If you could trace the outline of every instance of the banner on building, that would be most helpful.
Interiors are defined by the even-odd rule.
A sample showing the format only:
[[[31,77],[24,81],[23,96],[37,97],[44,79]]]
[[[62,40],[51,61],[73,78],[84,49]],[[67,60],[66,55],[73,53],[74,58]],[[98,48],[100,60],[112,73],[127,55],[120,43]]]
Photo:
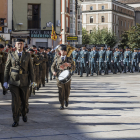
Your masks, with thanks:
[[[67,42],[78,42],[78,36],[68,36],[67,38]]]
[[[31,30],[30,33],[30,37],[33,38],[51,38],[51,30]]]

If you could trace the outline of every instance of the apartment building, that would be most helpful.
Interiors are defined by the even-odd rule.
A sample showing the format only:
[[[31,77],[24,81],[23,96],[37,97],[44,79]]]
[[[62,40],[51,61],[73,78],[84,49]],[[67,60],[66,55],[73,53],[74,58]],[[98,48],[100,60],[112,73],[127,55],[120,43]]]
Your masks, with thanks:
[[[10,34],[12,30],[12,0],[1,0],[0,3],[0,36],[1,40],[0,38],[0,43],[4,45],[8,43],[10,43]]]
[[[100,29],[106,28],[111,31],[115,33],[118,38],[119,39],[124,31],[129,29],[131,26],[135,25],[135,11],[133,7],[127,5],[114,0],[83,0],[82,5],[82,18],[83,28],[85,28],[90,32],[92,32],[93,28],[99,29],[97,28],[101,28]]]
[[[61,8],[60,10],[61,4],[61,0],[13,0],[13,11],[12,15],[13,19],[13,30],[11,35],[12,43],[14,43],[15,38],[20,38],[24,39],[29,46],[36,45],[37,47],[39,46],[48,47],[52,47],[53,44],[54,48],[59,42],[59,35],[57,40],[53,42],[51,39],[52,23],[58,35],[61,31],[60,19],[61,17],[60,16]]]

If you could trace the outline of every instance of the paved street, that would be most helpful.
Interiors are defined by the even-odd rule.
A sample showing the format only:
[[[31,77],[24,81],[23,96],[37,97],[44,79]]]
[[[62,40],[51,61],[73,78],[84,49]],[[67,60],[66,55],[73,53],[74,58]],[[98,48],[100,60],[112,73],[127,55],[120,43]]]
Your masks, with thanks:
[[[72,87],[70,98],[69,107],[62,111],[59,110],[58,94],[57,92],[56,81],[54,80],[48,83],[45,88],[41,88],[39,92],[36,93],[36,96],[32,96],[30,99],[30,111],[28,115],[28,122],[24,124],[21,117],[20,119],[20,125],[16,128],[12,128],[11,126],[13,122],[12,118],[11,103],[11,96],[9,92],[6,96],[3,96],[0,89],[0,139],[29,140],[86,140],[90,139],[95,140],[119,140],[123,139],[128,140],[140,140],[140,78],[139,74],[133,73],[135,74],[121,74],[104,76],[92,77],[83,77],[81,78],[77,75],[72,78]]]

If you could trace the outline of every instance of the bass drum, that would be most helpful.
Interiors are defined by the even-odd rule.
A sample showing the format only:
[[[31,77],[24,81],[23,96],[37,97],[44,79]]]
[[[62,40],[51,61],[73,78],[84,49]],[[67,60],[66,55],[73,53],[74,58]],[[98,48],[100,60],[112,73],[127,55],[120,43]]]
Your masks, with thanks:
[[[65,70],[59,75],[58,80],[63,84],[64,84],[70,81],[71,79],[71,74],[69,70]]]

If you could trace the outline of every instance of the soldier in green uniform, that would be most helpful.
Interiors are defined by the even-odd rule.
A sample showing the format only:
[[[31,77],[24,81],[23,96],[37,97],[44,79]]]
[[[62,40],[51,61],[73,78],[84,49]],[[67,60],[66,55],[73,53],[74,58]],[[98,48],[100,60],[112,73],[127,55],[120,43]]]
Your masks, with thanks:
[[[50,80],[52,80],[52,75],[51,68],[52,62],[53,64],[54,56],[52,52],[51,53],[51,48],[48,47],[47,51],[48,49],[48,64],[49,70]]]
[[[106,53],[104,49],[104,45],[101,45],[101,50],[99,52],[99,75],[101,75],[102,71],[105,75],[105,55]]]
[[[132,58],[131,63],[132,61],[132,69],[131,67],[132,71],[133,72],[138,71],[139,67],[139,56],[137,50],[137,48],[135,48],[133,53],[132,54]]]
[[[12,125],[12,127],[17,127],[19,123],[19,116],[21,105],[22,103],[22,108],[21,112],[22,114],[22,118],[24,122],[27,122],[27,117],[26,115],[28,107],[28,103],[29,87],[29,83],[30,79],[32,83],[31,85],[33,85],[35,80],[34,79],[34,72],[32,60],[30,55],[28,52],[24,52],[23,50],[24,44],[24,40],[20,39],[17,39],[15,45],[17,49],[15,52],[9,53],[6,63],[4,75],[4,86],[7,90],[8,86],[8,79],[9,81],[9,86],[12,96],[12,106],[13,118],[14,122]]]
[[[96,47],[94,44],[93,49],[90,53],[89,57],[89,61],[91,69],[91,76],[93,76],[94,71],[98,76],[98,67],[99,55],[97,51],[96,52]]]
[[[0,82],[3,89],[3,95],[5,95],[7,91],[3,85],[4,81],[4,74],[5,64],[7,59],[7,55],[4,51],[3,53],[4,49],[4,47],[1,43],[0,46]]]
[[[105,57],[106,67],[106,74],[108,74],[108,69],[110,68],[113,73],[113,65],[112,67],[113,59],[113,53],[110,49],[110,46],[108,46]]]
[[[128,52],[128,47],[126,47],[126,51],[124,53],[124,61],[123,59],[124,67],[124,73],[126,73],[127,72],[126,67],[126,66],[129,67],[131,66],[129,66],[131,61],[131,55],[129,50]]]
[[[57,59],[55,59],[51,67],[51,68],[53,75],[57,76],[58,77],[61,72],[64,71],[59,67],[66,62],[68,63],[68,67],[65,69],[69,69],[69,68],[73,71],[75,67],[74,68],[74,63],[71,57],[67,57],[67,53],[66,46],[62,44],[60,45],[61,47],[61,51],[60,49],[61,56],[58,56]],[[60,105],[60,110],[63,110],[64,108],[64,100],[65,102],[65,106],[68,107],[68,99],[70,94],[71,84],[71,80],[68,82],[64,84],[63,84],[57,79],[57,83],[59,94],[59,99],[61,106]]]
[[[82,48],[82,51],[80,53],[80,78],[81,76],[82,78],[84,69],[85,68],[87,78],[89,73],[88,67],[88,65],[89,57],[88,59],[89,55],[88,51],[86,51],[86,47],[85,44]]]
[[[46,71],[46,63],[48,60],[47,54],[44,52],[44,47],[39,47],[40,49],[40,58],[42,61],[42,63],[40,63],[41,79],[41,83],[39,83],[43,85],[43,87],[45,87],[45,83]]]
[[[121,59],[120,58],[120,52],[118,51],[118,47],[115,48],[114,57],[114,74],[117,74],[117,68],[120,73],[122,72],[122,70],[120,66]]]

